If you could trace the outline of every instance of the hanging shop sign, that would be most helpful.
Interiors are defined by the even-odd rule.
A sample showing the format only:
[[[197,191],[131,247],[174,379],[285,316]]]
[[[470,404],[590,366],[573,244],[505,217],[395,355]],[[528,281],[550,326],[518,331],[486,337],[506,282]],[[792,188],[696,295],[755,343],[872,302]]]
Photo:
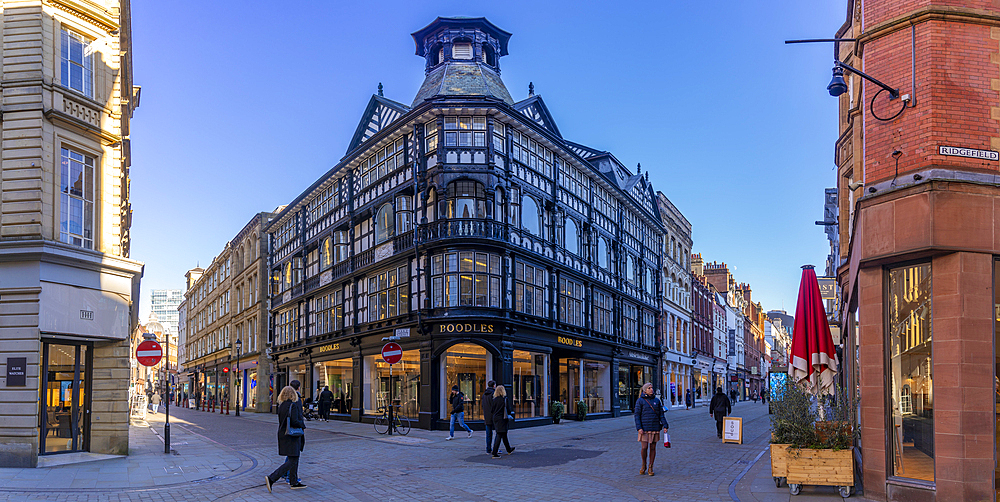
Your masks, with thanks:
[[[939,146],[939,153],[942,155],[951,156],[955,156],[987,160],[1000,160],[1000,153],[993,151],[951,146]]]
[[[476,323],[450,323],[439,325],[439,333],[494,333],[494,324]]]

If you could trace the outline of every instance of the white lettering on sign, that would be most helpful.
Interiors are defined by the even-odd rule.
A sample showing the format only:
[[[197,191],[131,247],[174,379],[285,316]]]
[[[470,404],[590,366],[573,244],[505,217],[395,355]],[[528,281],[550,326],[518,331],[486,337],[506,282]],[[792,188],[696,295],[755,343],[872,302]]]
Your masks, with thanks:
[[[966,157],[987,160],[1000,160],[1000,153],[993,151],[959,147],[947,146],[939,146],[939,152],[941,155]]]
[[[394,336],[399,337],[409,337],[410,335],[410,329],[408,328],[398,328],[394,330]]]

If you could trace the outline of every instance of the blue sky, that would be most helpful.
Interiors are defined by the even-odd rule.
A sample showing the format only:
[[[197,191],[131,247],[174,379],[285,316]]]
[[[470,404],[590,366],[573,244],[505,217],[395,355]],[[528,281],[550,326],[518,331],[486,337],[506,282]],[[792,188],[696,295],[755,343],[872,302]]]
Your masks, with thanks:
[[[693,224],[694,251],[733,266],[737,282],[748,282],[764,308],[794,311],[801,265],[812,262],[821,273],[829,247],[822,229],[813,222],[823,218],[823,189],[835,184],[833,154],[837,131],[837,101],[825,92],[831,75],[832,49],[828,44],[783,45],[785,39],[831,37],[845,19],[845,0],[800,0],[688,2],[378,2],[304,1],[290,3],[174,0],[132,3],[134,81],[142,87],[141,103],[132,121],[132,257],[145,263],[140,311],[142,321],[149,315],[151,289],[183,288],[185,271],[209,263],[254,214],[287,203],[341,159],[371,95],[382,81],[386,97],[409,104],[422,81],[424,64],[409,35],[439,16],[483,16],[512,34],[508,55],[501,60],[502,77],[515,100],[526,98],[529,80],[544,99],[565,138],[613,153],[631,169],[640,162],[657,190],[664,192]]]

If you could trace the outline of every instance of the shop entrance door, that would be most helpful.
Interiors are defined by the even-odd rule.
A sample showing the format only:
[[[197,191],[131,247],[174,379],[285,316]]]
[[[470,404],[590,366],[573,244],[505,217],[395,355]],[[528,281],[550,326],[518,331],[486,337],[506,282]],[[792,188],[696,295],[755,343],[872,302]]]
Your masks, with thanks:
[[[47,454],[82,451],[89,451],[90,427],[90,389],[92,361],[92,351],[90,346],[85,344],[69,344],[65,342],[43,342],[41,385],[42,404],[40,418],[40,454]]]

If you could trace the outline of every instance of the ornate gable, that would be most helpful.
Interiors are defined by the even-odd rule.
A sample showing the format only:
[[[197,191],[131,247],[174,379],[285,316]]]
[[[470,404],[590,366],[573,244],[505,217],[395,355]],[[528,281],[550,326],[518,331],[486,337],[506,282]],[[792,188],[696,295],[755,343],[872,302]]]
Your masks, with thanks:
[[[409,107],[378,95],[373,95],[365,111],[347,150],[351,151],[389,125],[409,110]]]
[[[514,104],[515,109],[531,120],[560,138],[562,137],[552,117],[539,94]]]

